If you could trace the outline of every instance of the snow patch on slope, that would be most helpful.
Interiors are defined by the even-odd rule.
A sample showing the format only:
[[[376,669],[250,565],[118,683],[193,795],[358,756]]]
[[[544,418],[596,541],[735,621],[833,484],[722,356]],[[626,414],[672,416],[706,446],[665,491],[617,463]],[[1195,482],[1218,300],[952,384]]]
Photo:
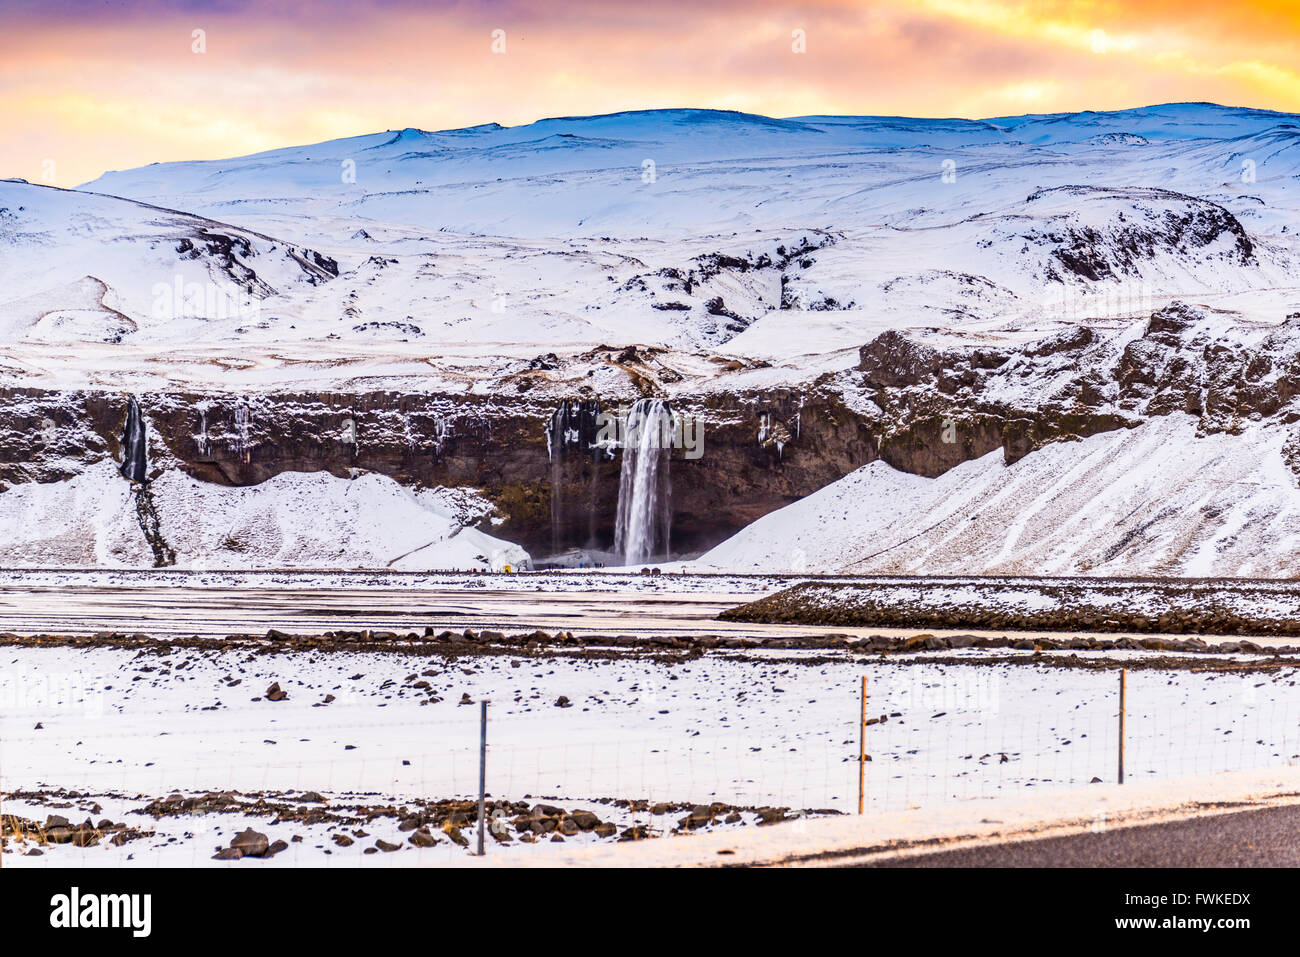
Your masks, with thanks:
[[[198,481],[182,472],[170,469],[149,485],[161,522],[161,533],[177,554],[177,567],[209,569],[304,568],[425,570],[517,567],[529,561],[523,548],[466,525],[484,514],[462,489],[409,490],[383,475],[365,474],[351,481],[324,473],[282,473],[257,486],[232,488]],[[139,527],[131,486],[117,475],[113,462],[104,461],[67,481],[44,484],[24,483],[0,493],[0,541],[5,541],[7,567],[151,567],[154,559]]]
[[[1288,432],[1272,426],[1250,426],[1240,435],[1197,436],[1195,419],[1176,413],[1134,428],[1051,444],[1007,467],[999,450],[960,465],[934,479],[903,473],[877,460],[796,503],[768,515],[703,555],[692,567],[698,570],[825,572],[837,573],[1053,575],[1057,574],[1280,577],[1300,575],[1300,487],[1282,455]]]

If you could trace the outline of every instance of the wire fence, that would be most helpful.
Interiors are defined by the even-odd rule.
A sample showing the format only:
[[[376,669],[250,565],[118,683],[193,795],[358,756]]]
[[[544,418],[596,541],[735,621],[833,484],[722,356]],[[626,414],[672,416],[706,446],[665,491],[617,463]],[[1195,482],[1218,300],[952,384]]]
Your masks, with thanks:
[[[286,844],[274,862],[322,865],[462,862],[474,853],[480,766],[478,700],[488,698],[486,777],[487,854],[543,853],[541,844],[644,839],[719,827],[760,825],[807,814],[857,813],[860,762],[865,814],[919,809],[1117,781],[1120,741],[1118,672],[976,665],[842,663],[785,674],[790,693],[818,695],[792,704],[784,687],[761,697],[722,683],[710,699],[706,665],[689,705],[652,696],[635,707],[599,708],[525,702],[503,690],[432,708],[363,703],[322,709],[304,701],[230,713],[181,708],[73,714],[53,701],[26,708],[12,701],[0,723],[0,813],[7,819],[4,866],[111,862],[113,854],[139,864],[206,864],[248,826]],[[1279,767],[1300,762],[1300,701],[1293,670],[1204,672],[1142,669],[1128,672],[1123,741],[1126,781],[1170,780],[1227,771]],[[88,847],[51,846],[41,831],[63,817],[72,829],[87,818],[100,834]],[[122,825],[142,835],[114,844]],[[860,692],[863,673],[869,676],[864,710]]]

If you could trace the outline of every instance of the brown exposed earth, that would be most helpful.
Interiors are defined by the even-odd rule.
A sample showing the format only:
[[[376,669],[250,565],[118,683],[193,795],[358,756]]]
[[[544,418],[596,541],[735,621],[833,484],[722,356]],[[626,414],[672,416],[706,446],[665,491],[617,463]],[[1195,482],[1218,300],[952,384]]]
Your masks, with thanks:
[[[816,666],[850,655],[888,656],[893,663],[1022,664],[1074,668],[1143,667],[1177,669],[1254,670],[1300,664],[1300,645],[1262,646],[1246,639],[1213,643],[1168,635],[1108,639],[1084,636],[934,634],[924,633],[904,637],[825,634],[756,640],[709,635],[687,636],[576,635],[570,632],[549,633],[539,630],[510,635],[492,631],[395,632],[374,630],[332,631],[317,635],[292,634],[272,629],[264,635],[232,635],[224,638],[167,636],[161,639],[141,633],[102,632],[94,635],[0,634],[0,647],[114,648],[162,658],[182,649],[210,655],[241,649],[260,656],[300,653],[387,653],[410,657],[440,658],[450,663],[462,658],[505,656],[524,659],[560,658],[593,661],[635,658],[670,666],[715,654],[731,660]],[[1104,656],[1050,655],[1054,652],[1141,651],[1147,655],[1109,660]],[[983,655],[951,658],[937,653],[952,651],[1033,651],[1035,655]],[[265,694],[270,701],[288,696],[274,683]],[[1255,656],[1251,658],[1208,659],[1203,656]],[[783,657],[781,651],[799,652]]]
[[[129,812],[158,820],[175,818],[189,821],[214,814],[267,820],[265,826],[323,827],[329,834],[328,854],[351,848],[362,854],[398,851],[404,843],[420,849],[448,842],[469,849],[478,822],[478,801],[462,799],[411,800],[401,804],[369,803],[352,796],[327,798],[316,792],[264,792],[213,791],[190,796],[177,793],[153,799]],[[595,798],[585,803],[609,807],[608,816],[581,808],[566,808],[526,796],[520,800],[489,798],[484,805],[485,832],[497,844],[557,842],[580,835],[622,843],[725,826],[764,826],[803,817],[819,817],[843,813],[832,809],[792,809],[788,807],[652,802],[642,799]],[[74,825],[65,816],[50,814],[44,824],[14,815],[4,815],[0,837],[14,841],[30,855],[40,855],[59,843],[88,848],[104,840],[116,846],[154,836],[154,832],[106,820]],[[250,826],[234,835],[228,845],[214,847],[213,860],[269,859],[290,846]],[[66,809],[111,796],[56,790],[27,790],[6,795],[11,800]],[[653,825],[627,822],[633,817],[668,818]],[[380,830],[396,839],[391,842],[375,835]],[[294,844],[304,839],[301,833],[293,835]]]
[[[1212,597],[1195,603],[1179,603],[1187,595],[1185,586],[1175,583],[1148,586],[1145,592],[1166,603],[1159,612],[1135,611],[1109,604],[1100,606],[1088,603],[1086,589],[1041,587],[1042,595],[1058,600],[1054,606],[1023,610],[993,601],[943,605],[928,604],[923,594],[914,601],[876,597],[872,585],[843,583],[833,584],[806,582],[722,612],[718,618],[725,621],[851,627],[960,629],[1157,634],[1164,635],[1196,634],[1246,636],[1300,636],[1300,618],[1232,610]],[[1256,648],[1248,640],[1219,646],[1221,650],[1238,651]]]

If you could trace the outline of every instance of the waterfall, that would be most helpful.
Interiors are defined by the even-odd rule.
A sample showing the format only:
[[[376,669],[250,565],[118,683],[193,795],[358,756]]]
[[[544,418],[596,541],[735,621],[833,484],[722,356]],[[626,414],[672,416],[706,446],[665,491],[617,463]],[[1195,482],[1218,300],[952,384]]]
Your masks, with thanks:
[[[249,440],[251,420],[250,410],[247,401],[241,398],[237,401],[234,411],[234,420],[236,433],[235,448],[236,453],[242,458],[244,464],[248,464],[250,460],[250,445]]]
[[[668,402],[656,399],[643,399],[636,402],[627,416],[624,436],[615,532],[615,550],[628,565],[644,562],[657,555],[667,555],[669,548],[670,498],[669,451],[675,438],[676,424]]]
[[[146,483],[148,474],[146,450],[146,430],[141,410],[135,396],[129,397],[128,410],[121,443],[123,459],[119,471],[124,477],[133,482]]]
[[[137,399],[131,395],[128,403],[127,416],[122,437],[122,462],[119,468],[121,475],[133,483],[132,488],[138,524],[153,553],[155,567],[165,567],[176,564],[176,553],[163,536],[160,517],[152,497],[148,475],[146,425]]]

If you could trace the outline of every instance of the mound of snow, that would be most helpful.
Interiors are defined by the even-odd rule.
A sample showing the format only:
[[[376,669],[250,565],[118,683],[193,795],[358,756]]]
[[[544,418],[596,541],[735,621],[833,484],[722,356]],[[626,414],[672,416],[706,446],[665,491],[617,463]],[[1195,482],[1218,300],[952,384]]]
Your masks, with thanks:
[[[1227,107],[1201,101],[1163,104],[1116,111],[1042,114],[990,119],[985,122],[1024,143],[1058,145],[1085,141],[1107,133],[1138,135],[1148,140],[1172,141],[1205,138],[1220,139],[1250,135],[1293,120],[1293,114],[1247,108]]]
[[[1007,467],[999,451],[962,464],[933,479],[900,472],[877,460],[800,501],[766,516],[700,557],[693,567],[703,570],[828,573],[1053,575],[1057,574],[1290,577],[1300,574],[1300,489],[1283,453],[1289,436],[1281,428],[1256,426],[1237,436],[1219,434],[1197,438],[1195,420],[1178,413],[1133,428],[1049,445]]]
[[[179,471],[167,471],[149,487],[165,541],[176,551],[178,568],[229,569],[287,568],[394,569],[398,570],[493,569],[526,566],[530,557],[521,547],[465,525],[480,513],[462,489],[409,490],[383,475],[365,474],[351,481],[324,473],[283,473],[257,486],[234,488],[201,482]],[[112,462],[102,462],[68,481],[17,485],[0,494],[0,541],[6,542],[6,565],[27,567],[151,567],[153,555],[140,527],[132,487],[118,475]]]

